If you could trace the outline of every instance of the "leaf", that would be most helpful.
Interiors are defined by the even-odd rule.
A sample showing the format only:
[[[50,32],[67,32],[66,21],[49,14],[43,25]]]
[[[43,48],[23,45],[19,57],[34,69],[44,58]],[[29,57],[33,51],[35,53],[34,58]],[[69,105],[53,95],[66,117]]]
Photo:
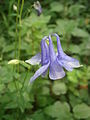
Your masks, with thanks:
[[[71,18],[72,17],[78,17],[81,11],[81,9],[84,9],[85,7],[85,6],[78,4],[73,4],[75,5],[71,5],[69,8],[68,12]]]
[[[30,118],[32,118],[32,120],[51,120],[45,115],[44,114],[41,110],[39,110],[35,112]],[[30,120],[29,118],[28,120]]]
[[[63,102],[65,103],[62,103],[58,101],[56,102],[52,105],[49,106],[44,109],[45,114],[46,114],[52,117],[53,118],[59,118],[61,120],[72,120],[72,116],[70,112],[70,108],[68,104],[69,103]]]
[[[5,85],[4,84],[0,84],[0,94],[3,93],[4,89],[5,89]]]
[[[50,6],[51,6],[51,11],[58,12],[60,12],[64,10],[64,6],[58,2],[52,2]]]
[[[77,75],[75,70],[71,71],[73,72],[68,72],[67,75],[68,80],[72,82],[73,83],[78,83],[78,80]]]
[[[48,87],[44,86],[43,86],[41,94],[44,95],[49,95],[50,90],[49,89]]]
[[[12,70],[10,69],[12,68],[9,68],[6,66],[2,67],[0,67],[0,75],[1,73],[0,78],[0,83],[7,83],[13,81],[13,77],[12,74],[14,74]]]
[[[69,96],[69,100],[72,107],[76,106],[76,105],[81,103],[82,101],[78,96],[71,94]]]
[[[89,98],[88,89],[82,89],[78,92],[80,92],[80,97],[82,100],[87,102],[88,103]],[[84,85],[85,85],[85,84],[84,83]]]
[[[14,49],[13,45],[14,46],[16,45],[13,44],[9,44],[11,45],[5,45],[5,47],[3,49],[3,53],[7,53],[13,51]]]
[[[50,18],[50,16],[46,16],[40,15],[40,17],[39,17],[32,13],[30,16],[30,17],[27,18],[22,21],[22,25],[24,25],[21,27],[29,27],[33,26],[39,28],[45,24],[49,22]]]
[[[57,25],[55,31],[58,32],[64,36],[64,35],[68,35],[71,34],[71,33],[73,30],[77,25],[77,23],[73,20],[66,20],[60,19],[56,21]]]
[[[84,119],[90,117],[90,107],[83,103],[81,104],[76,105],[73,109],[74,115],[77,119]]]
[[[14,109],[18,107],[17,103],[14,101],[10,102],[5,106],[5,109]]]
[[[72,35],[78,37],[83,37],[81,38],[85,37],[88,37],[89,36],[88,32],[87,32],[84,30],[79,28],[75,28],[72,32]]]
[[[51,97],[47,96],[37,96],[37,102],[40,107],[46,107],[44,106],[48,105],[53,102],[53,99]]]
[[[81,53],[81,49],[80,46],[76,45],[70,45],[69,51],[72,53],[75,53],[78,54],[76,53],[80,54]]]
[[[53,93],[57,95],[64,94],[67,92],[67,88],[65,84],[66,83],[55,81],[55,83],[53,85],[52,89]]]

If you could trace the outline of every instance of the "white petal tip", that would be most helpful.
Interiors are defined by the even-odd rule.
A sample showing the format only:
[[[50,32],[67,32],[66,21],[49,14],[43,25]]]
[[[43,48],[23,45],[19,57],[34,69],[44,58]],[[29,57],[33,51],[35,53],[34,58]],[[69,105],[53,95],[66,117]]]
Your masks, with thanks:
[[[29,60],[25,60],[26,63],[30,63],[30,61]]]
[[[78,65],[78,66],[73,67],[75,68],[79,68],[84,66],[82,65]]]
[[[34,63],[30,60],[26,60],[25,62],[32,65],[36,65],[36,63]],[[38,64],[38,63],[37,62],[37,64]]]

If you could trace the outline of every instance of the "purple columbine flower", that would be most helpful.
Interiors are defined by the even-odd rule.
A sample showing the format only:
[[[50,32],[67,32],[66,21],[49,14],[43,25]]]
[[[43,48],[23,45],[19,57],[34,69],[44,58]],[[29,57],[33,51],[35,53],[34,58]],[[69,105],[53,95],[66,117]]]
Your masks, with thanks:
[[[38,16],[40,16],[42,12],[42,8],[40,3],[41,2],[38,1],[34,2],[34,8],[36,9]]]
[[[74,67],[75,68],[80,67],[79,61],[75,59],[70,57],[63,52],[60,42],[59,36],[56,34],[51,34],[53,35],[49,35],[49,37],[46,36],[42,39],[41,44],[41,54],[39,53],[30,59],[26,61],[28,63],[33,65],[41,63],[39,64],[43,65],[37,70],[33,76],[32,78],[31,76],[30,82],[34,81],[36,78],[40,76],[40,75],[45,76],[48,70],[49,67],[49,75],[50,79],[55,80],[63,78],[65,75],[65,71],[64,73],[63,66],[66,70],[71,71],[72,71]],[[55,53],[52,41],[51,36],[55,36],[57,40],[57,53]],[[49,38],[49,47],[46,42],[47,38]]]

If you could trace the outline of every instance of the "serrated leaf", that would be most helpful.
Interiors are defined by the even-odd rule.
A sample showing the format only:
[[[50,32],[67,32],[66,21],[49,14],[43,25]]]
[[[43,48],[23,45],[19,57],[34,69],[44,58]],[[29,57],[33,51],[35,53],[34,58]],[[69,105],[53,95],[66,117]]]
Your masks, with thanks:
[[[72,82],[72,83],[76,83],[77,84],[78,83],[78,79],[77,72],[76,70],[71,71],[73,72],[68,72],[67,75],[68,80]]]
[[[14,46],[16,45],[12,44],[9,44],[11,45],[6,45],[3,49],[3,53],[7,53],[13,51],[14,49],[13,45]]]
[[[75,28],[72,32],[72,35],[78,37],[88,37],[89,36],[88,32],[87,32],[84,30],[79,28]]]
[[[69,51],[73,53],[75,53],[78,54],[76,53],[80,54],[81,53],[81,49],[80,46],[76,45],[70,45]]]
[[[56,31],[63,35],[64,37],[64,35],[68,35],[71,34],[71,33],[73,30],[77,25],[77,23],[73,20],[64,20],[60,19],[56,21],[57,25],[55,31]]]
[[[3,92],[4,88],[5,90],[5,85],[4,84],[0,84],[0,93]]]
[[[58,2],[52,2],[50,6],[51,6],[51,11],[58,12],[59,12],[63,11],[64,7],[63,5]]]
[[[56,81],[55,82],[53,85],[52,89],[53,93],[57,95],[64,94],[68,91],[67,90],[65,83]]]
[[[84,9],[85,7],[85,6],[78,4],[73,4],[75,5],[71,5],[69,8],[68,12],[71,17],[78,17],[81,11],[81,9]]]
[[[69,103],[63,102],[65,103],[62,103],[58,101],[56,102],[52,105],[49,106],[44,109],[45,114],[46,114],[52,117],[53,118],[59,118],[61,120],[72,120],[72,116],[70,112],[70,108],[68,104]]]
[[[33,118],[31,120],[49,120],[51,119],[47,119],[49,118],[45,115],[44,114],[41,110],[36,111],[34,114],[33,114],[31,118]],[[27,119],[29,120],[31,119]]]
[[[87,105],[83,103],[78,105],[77,105],[73,108],[74,116],[79,119],[84,119],[90,117],[90,107]]]

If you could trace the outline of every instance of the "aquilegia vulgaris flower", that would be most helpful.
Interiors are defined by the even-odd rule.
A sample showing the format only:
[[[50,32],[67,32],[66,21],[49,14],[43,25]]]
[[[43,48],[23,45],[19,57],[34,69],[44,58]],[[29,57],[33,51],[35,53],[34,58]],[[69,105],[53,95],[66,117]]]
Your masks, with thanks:
[[[34,7],[36,10],[39,17],[42,12],[42,8],[41,5],[39,1],[35,1],[37,2],[34,2]]]
[[[63,78],[65,75],[65,71],[64,73],[63,66],[66,70],[71,71],[72,71],[74,67],[75,68],[80,67],[79,61],[71,57],[70,57],[64,53],[62,48],[61,45],[59,37],[57,34],[51,34],[53,35],[46,36],[42,39],[41,44],[41,53],[39,53],[30,59],[28,60],[26,60],[26,62],[33,65],[37,64],[41,64],[41,66],[35,73],[32,77],[31,76],[30,82],[34,81],[35,79],[41,75],[44,77],[46,74],[48,70],[49,67],[49,78],[53,80],[55,80]],[[57,40],[57,53],[55,53],[51,37],[54,36],[55,36]],[[49,40],[49,46],[46,41],[46,40]]]

